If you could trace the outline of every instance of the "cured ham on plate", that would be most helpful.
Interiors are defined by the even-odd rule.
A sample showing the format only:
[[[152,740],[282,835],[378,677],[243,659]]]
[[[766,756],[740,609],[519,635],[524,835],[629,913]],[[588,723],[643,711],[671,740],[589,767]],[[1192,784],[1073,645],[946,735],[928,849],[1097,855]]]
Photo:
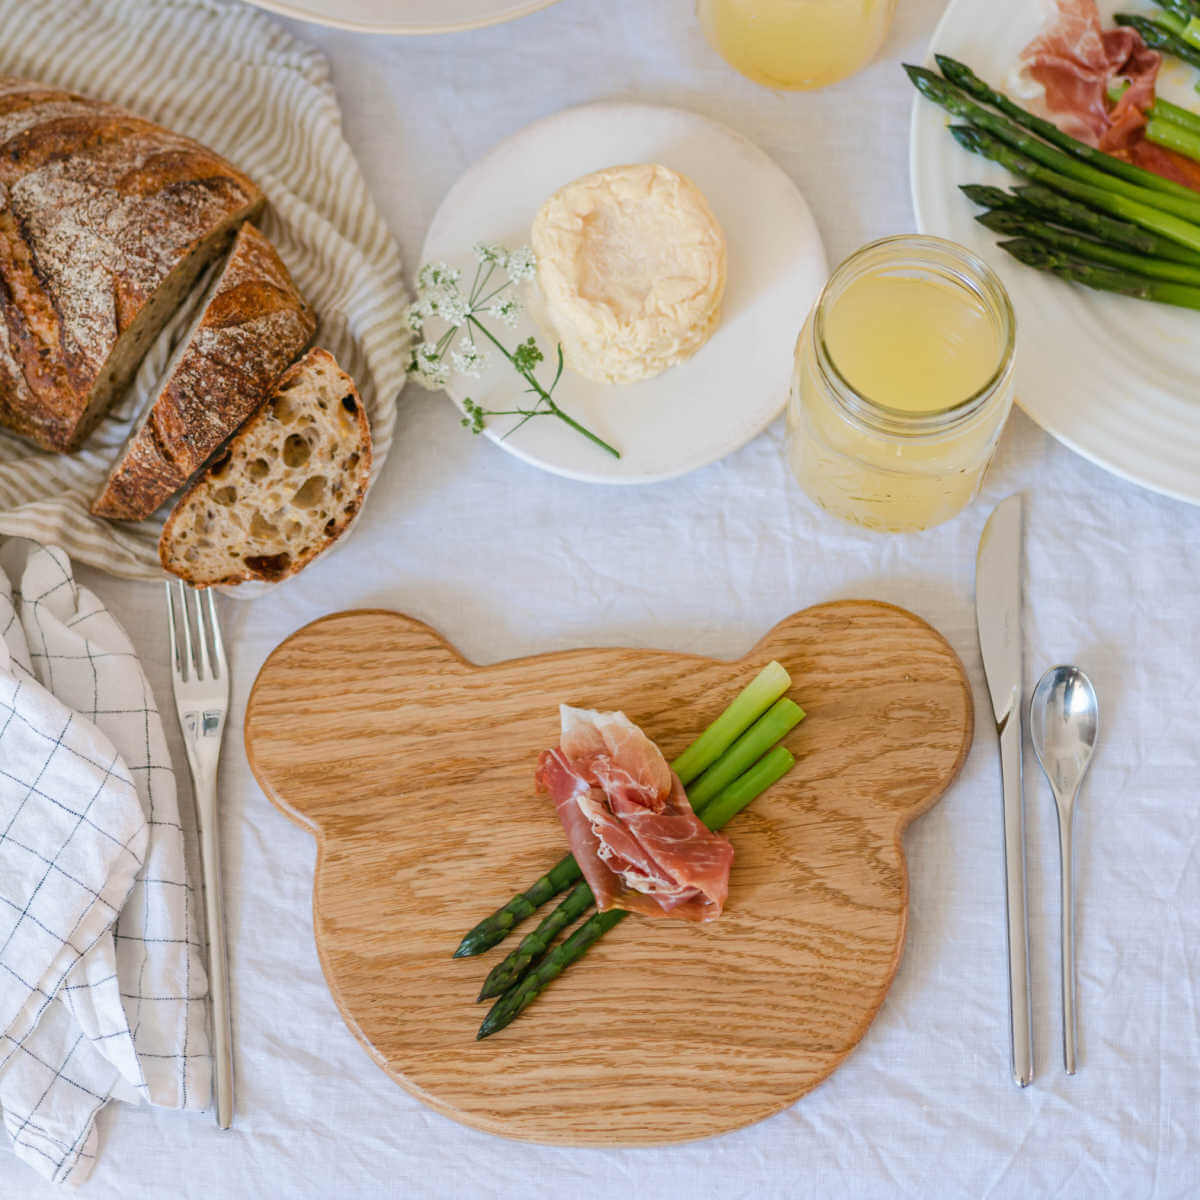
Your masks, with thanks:
[[[1095,0],[1058,0],[1048,8],[1046,21],[1040,32],[1024,47],[1011,77],[1013,94],[1033,102],[1056,125],[1079,140],[1188,187],[1200,190],[1200,164],[1145,140],[1146,113],[1154,101],[1163,56],[1147,46],[1135,28],[1103,25]],[[1115,103],[1109,99],[1109,87],[1118,81],[1126,86]]]
[[[1008,189],[1015,179],[1007,170],[964,151],[947,133],[946,113],[917,95],[911,125],[910,164],[916,225],[921,232],[946,237],[977,253],[1002,278],[1017,315],[1016,398],[1027,414],[1065,444],[1110,470],[1145,487],[1200,504],[1200,405],[1200,365],[1195,356],[1196,313],[1075,287],[1014,261],[975,218],[977,210],[965,202],[958,186],[973,183]],[[1046,30],[1047,0],[1017,0],[1001,5],[981,0],[951,0],[932,40],[928,64],[937,52],[967,63],[980,78],[1004,87],[1027,109],[1035,102],[1012,85],[1024,49]],[[1155,82],[1156,96],[1196,109],[1196,70],[1170,58],[1161,64]],[[1132,7],[1129,0],[1099,0],[1101,27],[1112,26],[1114,12]]]
[[[572,851],[594,895],[599,910],[623,909],[651,916],[707,921],[718,918],[727,896],[734,849],[728,839],[710,831],[694,813],[680,781],[655,743],[622,713],[586,710],[563,705],[560,709],[562,727],[559,747],[542,752],[537,769],[537,787],[552,798]]]

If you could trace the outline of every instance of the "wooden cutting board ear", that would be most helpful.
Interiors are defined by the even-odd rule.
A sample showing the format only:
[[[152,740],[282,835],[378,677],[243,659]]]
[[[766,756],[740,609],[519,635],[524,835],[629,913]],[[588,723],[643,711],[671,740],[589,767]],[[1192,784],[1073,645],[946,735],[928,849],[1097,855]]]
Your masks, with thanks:
[[[269,799],[318,838],[313,922],[320,961],[345,1021],[387,1073],[439,1111],[478,1128],[521,1139],[570,1144],[654,1144],[706,1136],[749,1123],[784,1108],[829,1074],[861,1038],[884,998],[901,956],[909,895],[901,831],[941,796],[964,762],[974,729],[970,687],[958,658],[940,635],[912,613],[873,601],[839,601],[792,614],[737,663],[644,649],[585,649],[476,667],[421,621],[383,610],[336,613],[297,631],[267,658],[248,701],[244,735],[251,767]],[[514,940],[475,960],[450,957],[463,932],[558,860],[567,850],[552,805],[532,787],[537,753],[557,742],[559,702],[623,710],[674,757],[772,657],[786,665],[807,718],[786,740],[798,760],[792,772],[728,826],[735,856],[727,911],[710,926],[633,917],[555,982],[515,1024],[483,1043],[473,1039],[487,1008],[473,1004],[482,978]]]

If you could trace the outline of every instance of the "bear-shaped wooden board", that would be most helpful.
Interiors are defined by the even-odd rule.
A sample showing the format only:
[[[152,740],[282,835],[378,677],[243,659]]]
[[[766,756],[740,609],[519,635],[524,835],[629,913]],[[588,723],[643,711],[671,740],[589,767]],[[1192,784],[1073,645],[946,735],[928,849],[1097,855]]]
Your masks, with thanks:
[[[393,612],[356,610],[325,617],[290,636],[267,658],[248,702],[244,736],[250,763],[267,796],[318,839],[313,920],[320,962],[344,1019],[384,1071],[439,1112],[488,1132],[540,1142],[600,1145],[655,1144],[698,1138],[746,1125],[790,1105],[834,1070],[863,1035],[883,1000],[901,957],[907,914],[907,876],[900,835],[951,783],[967,754],[973,726],[971,693],[960,662],[942,637],[912,613],[875,601],[838,601],[792,614],[736,663],[645,649],[583,649],[480,666],[469,663],[425,624]],[[785,664],[807,718],[785,740],[797,759],[794,769],[725,828],[736,849],[726,912],[711,925],[632,917],[566,971],[510,1027],[481,1042],[474,1037],[488,1006],[474,1001],[486,972],[516,944],[515,935],[480,958],[452,958],[463,932],[558,861],[567,849],[553,806],[532,784],[538,752],[557,743],[560,703],[624,711],[672,756],[678,754],[772,657]]]

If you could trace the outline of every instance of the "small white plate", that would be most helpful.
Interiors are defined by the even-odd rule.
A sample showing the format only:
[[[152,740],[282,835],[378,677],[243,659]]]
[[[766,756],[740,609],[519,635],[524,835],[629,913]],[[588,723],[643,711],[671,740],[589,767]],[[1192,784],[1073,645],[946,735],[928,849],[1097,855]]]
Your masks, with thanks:
[[[253,4],[281,15],[359,32],[412,35],[456,32],[509,21],[549,6],[557,0],[248,0]]]
[[[825,253],[807,204],[788,176],[760,150],[735,132],[698,115],[677,109],[626,103],[601,103],[570,109],[537,122],[502,143],[463,175],[444,199],[427,235],[421,262],[445,261],[473,275],[472,245],[481,240],[512,246],[528,244],[531,222],[546,197],[571,180],[607,166],[657,161],[690,177],[704,193],[724,231],[728,246],[728,276],[721,323],[710,341],[690,359],[652,379],[625,387],[597,384],[566,370],[554,396],[559,405],[622,452],[617,461],[552,417],[538,417],[505,439],[513,419],[491,417],[486,435],[517,457],[556,474],[587,482],[635,484],[670,479],[721,458],[756,436],[780,413],[786,400],[795,339],[826,276]],[[510,408],[521,392],[514,370],[493,354],[493,364],[479,380],[453,377],[448,391],[458,405],[467,396],[489,408]],[[538,378],[547,384],[553,377],[553,341],[525,315],[516,330],[502,330],[506,346],[533,335],[547,357]]]
[[[910,151],[911,182],[918,229],[963,243],[984,258],[1000,275],[1012,297],[1018,324],[1016,391],[1018,403],[1042,427],[1071,448],[1110,471],[1155,491],[1200,504],[1200,360],[1195,353],[1200,334],[1200,313],[1118,297],[1062,282],[1018,263],[996,247],[997,237],[973,220],[979,210],[958,191],[958,184],[973,182],[1005,186],[1014,181],[1007,171],[959,147],[947,132],[947,113],[917,94],[912,115]],[[1042,0],[952,0],[933,36],[930,51],[951,54],[1002,91],[1022,48],[1038,33],[1045,8]],[[1159,93],[1195,109],[1194,70],[1166,59],[1159,80]],[[1101,0],[1099,7],[1107,28],[1113,12],[1128,7],[1128,0]]]

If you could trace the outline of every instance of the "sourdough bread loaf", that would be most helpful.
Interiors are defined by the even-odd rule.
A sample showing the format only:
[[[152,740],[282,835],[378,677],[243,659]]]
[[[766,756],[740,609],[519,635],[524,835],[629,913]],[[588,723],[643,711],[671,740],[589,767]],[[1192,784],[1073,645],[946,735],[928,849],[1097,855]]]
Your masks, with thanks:
[[[182,496],[163,529],[158,548],[163,568],[198,587],[257,580],[276,581],[295,574],[342,534],[362,504],[370,477],[371,437],[365,410],[354,384],[327,351],[315,347],[287,371],[262,409],[248,420],[217,459]]]
[[[229,256],[211,288],[191,329],[184,335],[164,375],[163,384],[114,465],[91,511],[112,519],[141,520],[174,494],[268,397],[275,383],[308,343],[315,330],[315,318],[270,242],[249,222],[240,229]]]
[[[252,181],[206,147],[110,105],[39,84],[0,76],[0,423],[51,451],[76,449],[131,377],[150,342],[189,292],[200,272],[225,248],[238,226],[260,208],[263,197]]]

